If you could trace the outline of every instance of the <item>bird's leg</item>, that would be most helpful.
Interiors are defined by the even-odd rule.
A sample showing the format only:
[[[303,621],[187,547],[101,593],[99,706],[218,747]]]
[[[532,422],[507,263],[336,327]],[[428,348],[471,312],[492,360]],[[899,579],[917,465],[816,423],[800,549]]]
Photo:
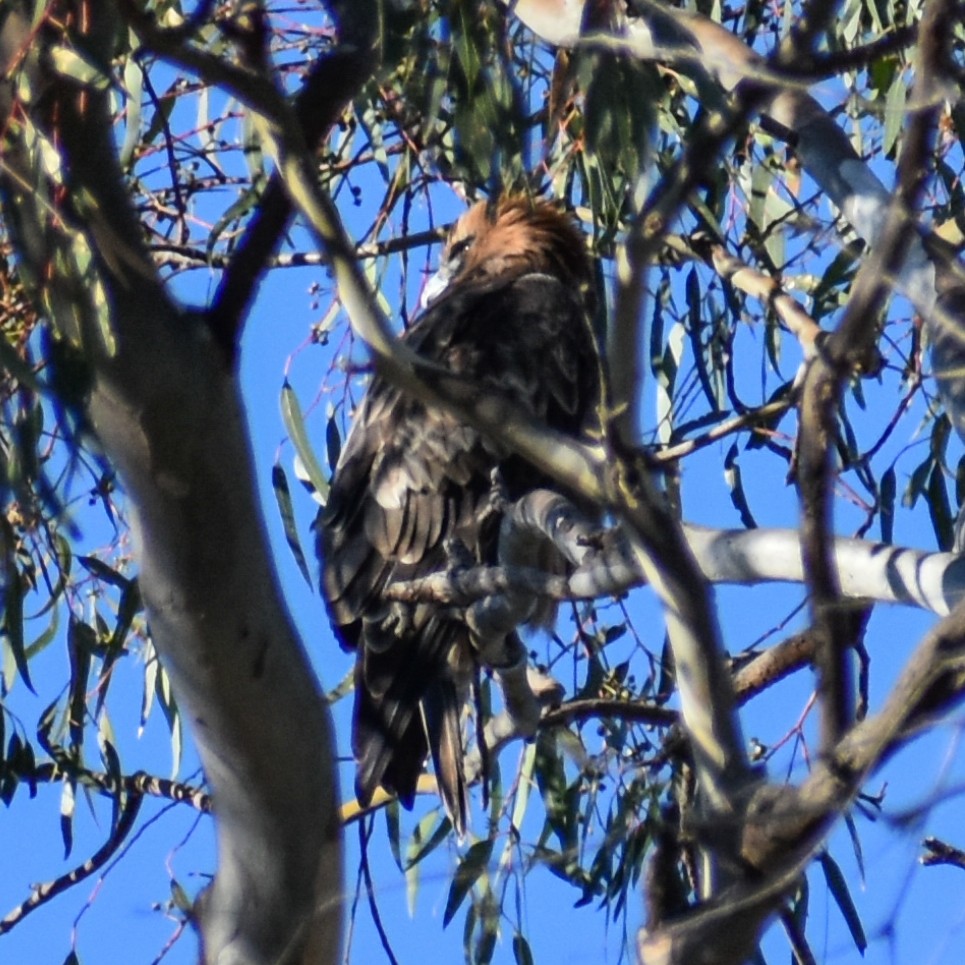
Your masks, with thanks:
[[[446,556],[446,572],[451,573],[463,569],[468,569],[476,566],[478,562],[465,542],[457,536],[453,536],[444,541],[443,546]]]
[[[470,630],[473,643],[477,650],[482,664],[491,669],[504,668],[517,662],[519,655],[515,648],[507,643],[508,637],[521,624],[529,621],[538,603],[538,598],[524,591],[508,589],[503,592],[480,600],[468,607],[465,612],[465,621]]]
[[[514,718],[509,711],[509,701],[503,699],[508,708],[496,714],[486,721],[480,746],[476,748],[467,756],[465,772],[468,783],[474,783],[485,771],[485,760],[496,755],[507,744],[522,737],[532,737],[530,725],[533,717],[526,713]],[[541,712],[559,706],[565,693],[563,686],[551,676],[530,665],[527,669],[527,686],[537,701]],[[515,682],[510,681],[509,687],[515,686]],[[497,680],[502,688],[502,681]],[[524,725],[520,725],[520,717]]]
[[[558,493],[546,489],[534,490],[514,503],[504,515],[500,535],[500,559],[508,561],[525,560],[531,553],[532,544],[540,539],[549,541],[572,566],[578,567],[587,561],[588,557],[602,547],[605,541],[605,530],[579,510],[571,501]]]
[[[518,626],[530,619],[539,601],[531,594],[519,591],[508,590],[478,601],[465,610],[465,621],[470,630],[470,638],[477,651],[481,665],[492,670],[502,692],[506,711],[517,734],[529,738],[535,733],[540,716],[540,706],[528,682],[528,655],[515,631]]]
[[[516,662],[494,670],[494,676],[501,689],[506,712],[519,736],[529,738],[535,734],[541,715],[541,707],[529,682],[528,656],[517,635],[513,633],[506,638],[508,645],[511,641],[515,646],[507,646],[507,651],[518,650]]]
[[[394,601],[365,617],[366,633],[366,647],[377,652],[383,652],[412,633],[412,605],[406,602]]]
[[[507,505],[498,472],[494,472],[490,498],[482,505],[500,516],[499,562],[505,566],[548,565],[539,549],[551,542],[558,554],[574,566],[585,564],[604,553],[606,540],[600,527],[586,517],[567,498],[548,490],[535,490],[512,505]],[[524,588],[511,587],[476,602],[465,610],[465,619],[482,665],[492,670],[502,691],[507,715],[516,735],[527,737],[534,735],[541,713],[541,705],[532,687],[526,652],[515,631],[519,626],[540,616],[541,598]]]
[[[509,505],[509,500],[500,468],[497,466],[492,469],[490,476],[490,488],[485,498],[481,501],[476,510],[476,521],[480,531],[489,524],[499,522],[503,517]]]

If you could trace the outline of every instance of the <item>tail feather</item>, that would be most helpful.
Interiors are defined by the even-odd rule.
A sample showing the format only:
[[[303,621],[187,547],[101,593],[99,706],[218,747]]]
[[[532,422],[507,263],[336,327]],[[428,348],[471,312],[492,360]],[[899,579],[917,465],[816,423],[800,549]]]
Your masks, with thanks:
[[[422,718],[407,708],[398,707],[396,715],[387,715],[384,702],[377,703],[362,688],[357,688],[353,734],[353,750],[357,763],[355,783],[356,796],[363,806],[367,806],[380,785],[397,795],[405,807],[412,808],[419,776],[422,772],[428,751]]]
[[[467,827],[469,804],[465,775],[461,717],[463,702],[452,679],[441,678],[433,681],[423,698],[423,716],[440,796],[455,830],[460,837],[464,836]]]
[[[409,647],[369,645],[372,636],[381,644],[380,626],[374,622],[366,624],[356,668],[353,750],[357,763],[356,794],[361,804],[368,805],[379,785],[398,796],[403,805],[410,809],[427,756],[431,753],[440,796],[459,836],[465,833],[468,816],[468,795],[465,777],[461,720],[472,667],[457,667],[452,652],[461,650],[460,629],[450,621],[431,615],[407,641]]]

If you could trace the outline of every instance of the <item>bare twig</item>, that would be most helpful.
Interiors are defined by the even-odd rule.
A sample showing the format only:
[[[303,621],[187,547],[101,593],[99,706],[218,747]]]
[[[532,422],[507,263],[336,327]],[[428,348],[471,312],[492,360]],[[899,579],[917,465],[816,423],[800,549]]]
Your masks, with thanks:
[[[187,804],[201,813],[210,813],[212,809],[211,795],[205,790],[185,783],[163,778],[141,771],[128,775],[115,776],[106,772],[90,770],[76,765],[64,754],[55,761],[39,764],[31,772],[17,774],[20,780],[29,783],[56,783],[69,779],[115,799],[120,793],[145,797],[157,797],[177,803]]]
[[[878,312],[890,294],[890,281],[897,276],[914,234],[914,212],[922,191],[927,170],[928,149],[936,127],[939,106],[935,94],[935,74],[947,40],[939,42],[935,27],[952,14],[949,0],[929,2],[922,22],[914,109],[899,160],[898,187],[879,244],[857,275],[843,319],[822,352],[809,366],[802,393],[797,472],[802,504],[802,553],[811,593],[812,618],[821,645],[816,653],[822,716],[822,748],[826,753],[853,719],[853,699],[849,652],[852,640],[842,619],[840,584],[833,563],[833,538],[830,524],[835,420],[846,378],[874,364]]]
[[[105,844],[86,861],[68,873],[50,881],[34,887],[32,895],[0,921],[0,936],[10,931],[32,912],[96,872],[105,865],[118,850],[133,827],[143,799],[140,794],[131,794],[126,797],[121,806],[117,822]]]
[[[965,851],[955,847],[937,838],[931,836],[924,839],[922,843],[927,852],[919,858],[921,865],[930,866],[948,864],[965,870]]]

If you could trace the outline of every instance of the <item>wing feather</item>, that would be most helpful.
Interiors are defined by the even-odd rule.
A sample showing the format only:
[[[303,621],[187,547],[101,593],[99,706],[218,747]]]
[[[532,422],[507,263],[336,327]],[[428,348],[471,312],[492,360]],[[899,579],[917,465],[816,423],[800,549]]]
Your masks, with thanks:
[[[427,755],[431,753],[442,798],[458,831],[464,830],[467,811],[462,748],[462,708],[475,662],[465,627],[429,605],[386,604],[382,594],[389,583],[437,572],[447,564],[445,542],[458,535],[478,562],[495,562],[496,529],[480,523],[480,509],[489,496],[493,472],[498,466],[511,499],[547,481],[519,458],[507,458],[476,430],[447,412],[424,406],[376,377],[371,383],[345,445],[318,528],[318,550],[323,563],[322,589],[342,647],[358,650],[353,748],[358,763],[356,789],[360,800],[367,803],[380,783],[410,804]],[[598,395],[594,346],[582,299],[558,279],[538,273],[471,286],[453,285],[403,338],[424,356],[490,391],[503,393],[531,415],[562,432],[578,434]]]

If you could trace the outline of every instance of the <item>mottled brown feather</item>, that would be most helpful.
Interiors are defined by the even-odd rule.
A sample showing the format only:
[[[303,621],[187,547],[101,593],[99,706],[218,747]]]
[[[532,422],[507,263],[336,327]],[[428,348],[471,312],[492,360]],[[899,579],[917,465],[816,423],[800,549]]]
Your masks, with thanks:
[[[465,626],[433,605],[386,604],[385,585],[440,571],[447,565],[445,542],[456,536],[477,562],[494,563],[499,522],[486,514],[495,469],[510,500],[550,482],[520,458],[510,455],[447,412],[427,406],[374,377],[359,408],[334,475],[328,503],[319,518],[318,549],[323,566],[322,589],[341,646],[357,651],[353,749],[357,762],[356,793],[364,804],[381,784],[410,806],[427,756],[431,755],[442,798],[457,831],[464,831],[467,812],[461,717],[477,662]],[[403,337],[421,355],[454,371],[485,390],[501,394],[555,430],[574,435],[584,433],[597,412],[599,396],[598,355],[591,332],[592,276],[583,240],[570,218],[548,204],[510,197],[494,205],[476,204],[456,224],[442,258],[452,280]]]

